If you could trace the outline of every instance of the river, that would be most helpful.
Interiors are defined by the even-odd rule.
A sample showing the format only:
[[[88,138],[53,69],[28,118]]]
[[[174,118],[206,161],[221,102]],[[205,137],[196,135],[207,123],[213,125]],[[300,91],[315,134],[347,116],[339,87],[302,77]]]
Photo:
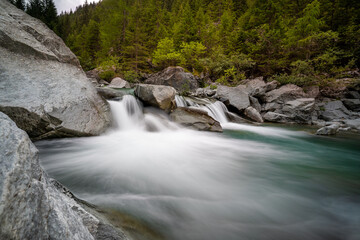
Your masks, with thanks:
[[[360,136],[319,137],[299,128],[289,128],[276,126],[259,126],[230,123],[226,119],[224,106],[219,102],[200,105],[177,99],[179,105],[190,105],[204,109],[221,122],[224,129],[223,133],[199,132],[183,128],[169,121],[166,115],[154,108],[144,108],[133,96],[125,96],[121,102],[109,101],[117,125],[101,136],[40,141],[35,144],[40,149],[40,160],[47,173],[69,188],[75,195],[89,202],[108,209],[114,209],[124,212],[145,223],[158,232],[166,239],[193,240],[272,239],[276,240],[313,239],[333,240],[338,239],[360,240]]]

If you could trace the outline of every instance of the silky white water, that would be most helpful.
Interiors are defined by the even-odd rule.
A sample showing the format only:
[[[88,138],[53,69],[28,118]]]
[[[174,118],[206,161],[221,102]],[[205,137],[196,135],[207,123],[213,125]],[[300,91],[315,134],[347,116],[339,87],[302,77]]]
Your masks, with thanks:
[[[132,96],[125,96],[121,102],[109,102],[117,125],[101,137],[66,139],[38,142],[37,146],[40,150],[41,161],[47,172],[73,191],[77,196],[99,206],[121,210],[141,220],[163,235],[167,239],[359,239],[358,227],[360,222],[359,191],[359,151],[356,144],[349,147],[341,141],[333,143],[303,132],[283,129],[234,124],[227,121],[224,106],[218,102],[195,106],[205,109],[225,127],[225,133],[210,133],[187,130],[169,121],[167,115],[150,108],[144,110],[140,103]]]

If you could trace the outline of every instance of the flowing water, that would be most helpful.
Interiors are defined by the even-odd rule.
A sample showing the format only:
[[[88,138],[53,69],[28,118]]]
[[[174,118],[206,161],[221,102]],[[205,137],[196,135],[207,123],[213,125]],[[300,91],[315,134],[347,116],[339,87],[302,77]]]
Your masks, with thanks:
[[[201,108],[220,121],[224,129],[224,133],[210,133],[187,130],[169,121],[166,115],[154,109],[144,109],[133,96],[125,96],[121,102],[110,101],[116,125],[112,130],[99,137],[64,139],[37,142],[42,164],[48,173],[66,186],[79,197],[102,207],[114,209],[124,212],[144,222],[163,235],[165,239],[205,239],[210,240],[255,239],[322,239],[326,240],[339,239],[360,239],[360,139],[356,136],[339,137],[333,138],[315,136],[304,131],[268,126],[257,126],[234,124],[227,121],[225,113],[226,109],[220,102],[205,102],[205,104],[177,97],[178,105]]]

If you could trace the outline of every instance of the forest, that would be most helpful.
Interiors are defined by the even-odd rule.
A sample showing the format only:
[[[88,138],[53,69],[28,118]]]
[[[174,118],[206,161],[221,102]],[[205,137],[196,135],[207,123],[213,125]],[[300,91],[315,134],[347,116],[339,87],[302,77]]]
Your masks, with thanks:
[[[117,75],[129,81],[137,81],[145,73],[152,73],[163,69],[168,66],[180,66],[207,81],[216,81],[225,85],[237,85],[239,81],[246,78],[260,76],[277,80],[281,83],[294,83],[300,86],[312,84],[326,84],[340,77],[344,77],[360,65],[360,1],[355,0],[179,0],[104,0],[97,3],[86,3],[73,11],[60,13],[57,19],[48,25],[58,34],[78,57],[85,70],[98,68],[105,80]]]

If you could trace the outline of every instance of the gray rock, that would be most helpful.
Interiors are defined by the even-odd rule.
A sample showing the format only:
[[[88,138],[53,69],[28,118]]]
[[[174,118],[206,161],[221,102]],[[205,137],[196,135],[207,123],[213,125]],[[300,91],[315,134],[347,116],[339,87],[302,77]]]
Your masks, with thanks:
[[[90,239],[100,239],[96,236],[102,235],[100,225],[106,225],[112,229],[112,236],[108,239],[127,239],[124,233],[120,230],[108,225],[89,213],[76,201],[74,196],[57,182],[48,178],[40,166],[38,156],[38,151],[24,131],[19,129],[13,121],[4,114],[0,112],[0,154],[1,158],[0,165],[0,239],[50,239],[61,240],[65,238],[77,240]]]
[[[349,91],[348,94],[348,98],[355,99],[360,99],[360,93],[356,91]]]
[[[110,84],[109,86],[108,84],[108,87],[115,88],[131,88],[130,84],[128,82],[121,78],[117,77],[113,79],[112,80]]]
[[[339,127],[340,129],[340,124],[338,123],[334,123],[328,126],[325,126],[321,128],[318,131],[317,129],[316,135],[335,135],[338,131]]]
[[[153,74],[147,79],[145,81],[146,84],[161,85],[171,86],[180,92],[195,91],[198,87],[199,85],[197,81],[194,76],[190,73],[186,72],[183,68],[179,67],[169,67],[158,73]]]
[[[315,99],[313,98],[301,98],[286,102],[282,109],[282,112],[295,122],[300,123],[306,123],[310,124],[312,120],[312,112],[314,111],[315,103]]]
[[[6,1],[1,0],[0,6],[0,111],[4,112],[34,139],[56,137],[99,135],[110,125],[110,107],[98,94],[82,70],[76,57],[66,46],[63,41],[40,21],[29,16]]]
[[[179,107],[173,111],[170,115],[170,117],[173,121],[196,130],[205,131],[222,132],[222,128],[219,122],[214,119],[211,116],[210,117],[206,111],[198,109],[181,107]]]
[[[247,82],[245,86],[246,86],[245,89],[248,93],[250,96],[257,97],[261,97],[265,95],[267,88],[266,83],[264,82],[262,77],[260,77],[251,80]]]
[[[254,108],[259,112],[261,112],[262,108],[261,110],[261,106],[257,98],[250,96],[249,97],[250,103],[253,108]]]
[[[359,131],[360,131],[360,118],[356,119],[350,120],[346,120],[344,121],[346,125],[347,126],[353,129],[355,129]]]
[[[237,123],[245,123],[252,124],[253,122],[241,117],[234,113],[230,112],[227,112],[225,113],[227,118],[230,122]]]
[[[285,123],[289,122],[289,120],[288,116],[280,113],[272,112],[268,112],[264,114],[263,117],[264,120],[270,122]]]
[[[172,111],[171,110],[176,108],[176,104],[175,100],[176,90],[172,87],[169,86],[155,85],[144,84],[140,84],[136,86],[135,91],[135,95],[142,101],[146,104],[152,106],[157,107],[168,112]]]
[[[274,80],[273,81],[266,83],[266,92],[272,91],[273,90],[277,88],[280,84],[278,81]]]
[[[250,106],[249,96],[246,90],[240,87],[234,87],[218,86],[216,95],[215,97],[221,101],[230,108],[234,109],[238,111],[242,111],[248,107]]]
[[[244,113],[246,116],[254,121],[261,123],[263,122],[263,119],[258,111],[254,108],[250,106],[251,107],[246,108],[244,112]]]
[[[305,96],[303,89],[295,85],[291,84],[287,84],[277,89],[270,91],[265,94],[265,101],[268,103],[275,102],[279,103],[283,103],[300,98],[301,98]]]
[[[328,121],[338,120],[347,119],[350,117],[351,113],[343,104],[342,102],[337,100],[338,101],[332,101],[324,104],[324,106],[319,108],[323,108],[319,115],[320,118],[325,120]]]
[[[342,101],[344,105],[345,105],[347,109],[358,112],[360,111],[360,99],[343,99]]]
[[[123,89],[117,89],[106,87],[97,87],[96,89],[98,93],[106,99],[110,99],[122,97],[129,94],[133,94],[133,92],[130,88],[129,90]]]

